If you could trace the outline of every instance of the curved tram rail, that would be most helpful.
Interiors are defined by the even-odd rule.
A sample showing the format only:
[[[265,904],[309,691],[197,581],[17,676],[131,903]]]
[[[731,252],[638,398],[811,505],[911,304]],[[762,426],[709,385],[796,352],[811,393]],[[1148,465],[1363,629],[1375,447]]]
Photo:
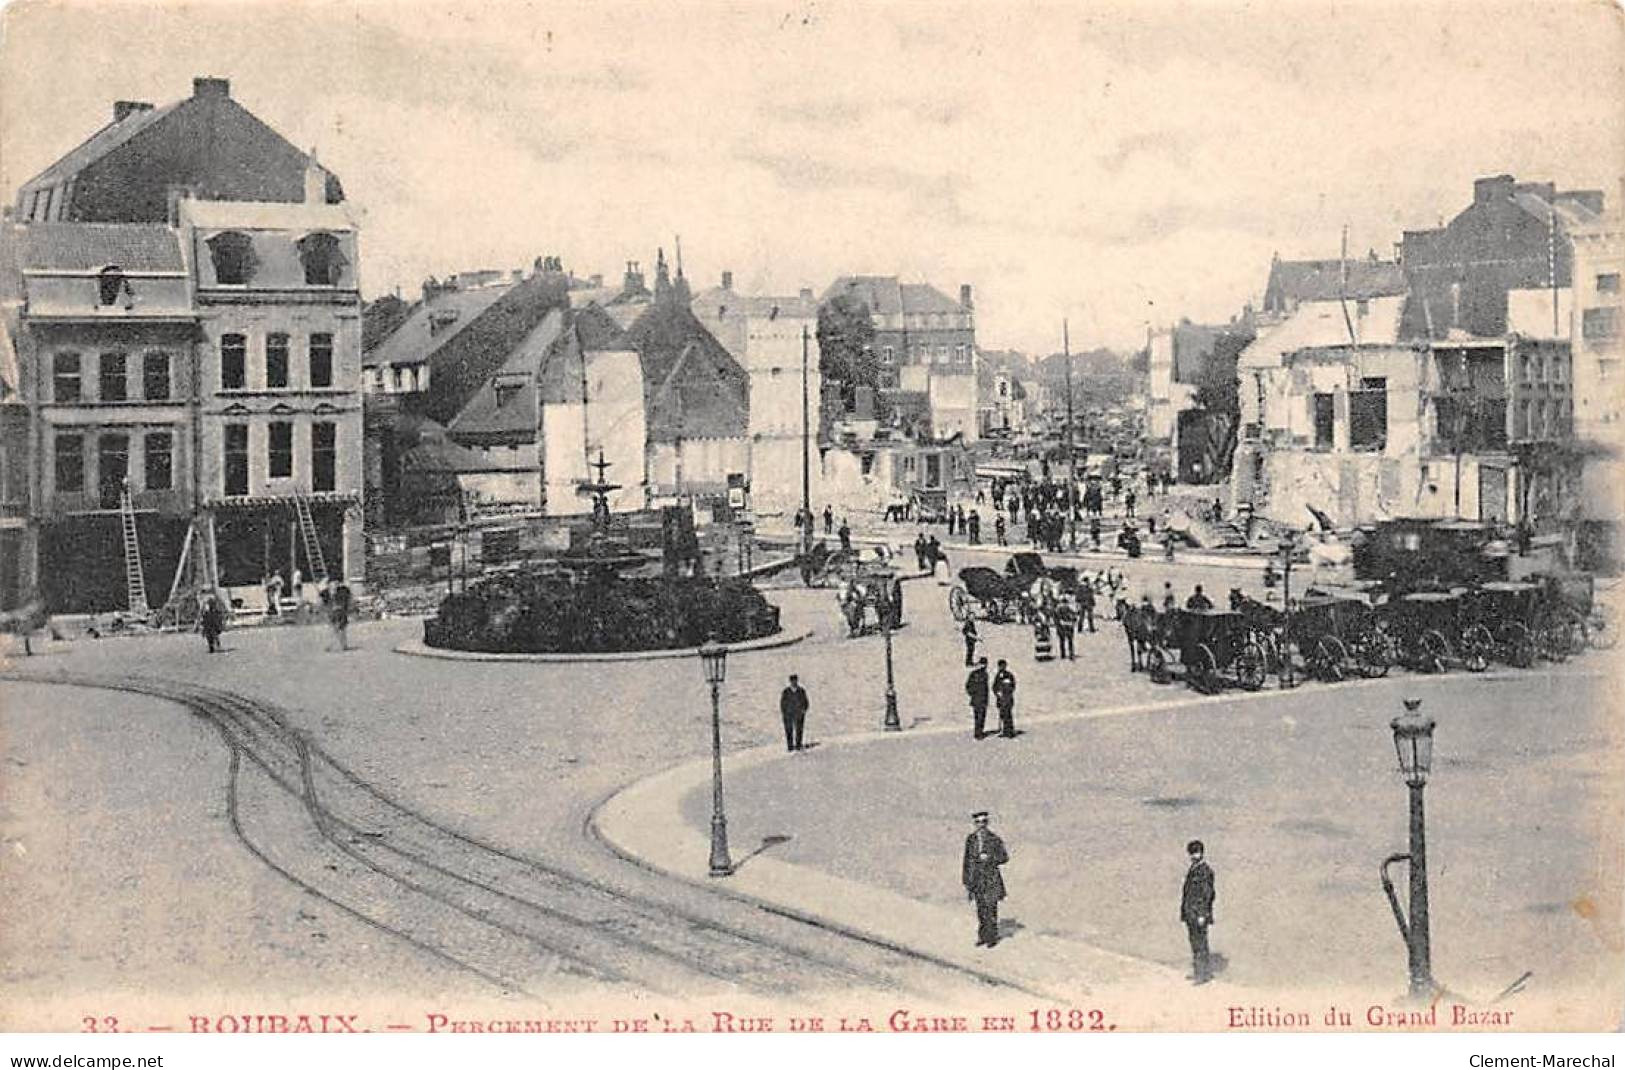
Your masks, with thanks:
[[[868,969],[606,885],[449,828],[387,796],[321,750],[270,704],[212,688],[155,678],[5,673],[0,678],[128,692],[178,702],[214,725],[230,751],[227,808],[232,831],[254,856],[291,883],[377,929],[507,992],[538,996],[564,978],[675,996],[692,996],[705,985],[768,993],[845,989],[897,990],[906,986],[881,969]],[[276,848],[253,838],[243,824],[244,759],[302,807],[311,824],[318,858],[300,865],[279,859]],[[839,937],[912,967],[931,965],[984,984],[997,980],[910,950],[842,932]],[[298,873],[349,873],[350,880],[318,883]]]

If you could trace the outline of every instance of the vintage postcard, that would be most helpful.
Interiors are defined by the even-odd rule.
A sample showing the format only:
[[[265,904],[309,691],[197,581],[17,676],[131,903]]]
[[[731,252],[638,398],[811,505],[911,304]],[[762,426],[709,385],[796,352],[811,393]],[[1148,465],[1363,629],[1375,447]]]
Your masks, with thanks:
[[[0,18],[0,1029],[94,1034],[1561,1032],[1618,1030],[1625,1005],[1625,730],[1620,695],[1625,443],[1625,17],[1616,3],[538,3],[22,0]]]

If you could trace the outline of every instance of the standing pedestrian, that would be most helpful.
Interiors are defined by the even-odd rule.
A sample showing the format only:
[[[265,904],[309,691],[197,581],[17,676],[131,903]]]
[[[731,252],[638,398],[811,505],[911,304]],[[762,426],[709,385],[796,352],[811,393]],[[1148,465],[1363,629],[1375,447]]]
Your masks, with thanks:
[[[1036,662],[1048,662],[1054,658],[1048,609],[1038,606],[1033,615],[1034,654]]]
[[[1197,985],[1208,983],[1212,978],[1208,931],[1213,923],[1213,906],[1215,898],[1215,877],[1212,869],[1206,861],[1204,844],[1199,840],[1193,840],[1186,846],[1190,862],[1183,884],[1180,913],[1180,919],[1186,926],[1193,959],[1192,980]]]
[[[1089,532],[1094,551],[1099,552],[1101,548],[1101,519],[1098,514],[1090,515],[1089,524]]]
[[[988,707],[990,687],[987,666],[987,660],[984,656],[978,660],[966,680],[965,689],[973,715],[973,738],[980,741],[986,734],[986,719]]]
[[[224,625],[224,612],[217,595],[210,593],[205,598],[200,623],[200,628],[205,639],[208,653],[214,653],[220,651],[220,638]]]
[[[1068,660],[1076,660],[1075,651],[1075,634],[1077,622],[1077,615],[1068,599],[1063,598],[1054,609],[1054,617],[1059,659]]]
[[[969,515],[968,520],[968,528],[969,540],[972,545],[976,545],[980,544],[981,526],[981,519],[979,510],[973,509]]]
[[[923,531],[921,531],[914,543],[914,550],[916,554],[918,569],[922,573],[928,570],[928,545]]]
[[[998,903],[1007,895],[999,867],[1008,862],[1008,853],[1001,839],[989,829],[989,812],[977,811],[972,815],[974,830],[966,839],[962,869],[962,882],[970,899],[976,904],[978,919],[978,947],[994,947],[999,939],[997,915]]]
[[[941,543],[934,534],[929,537],[927,545],[927,556],[931,575],[935,577],[938,563],[948,565],[948,559],[941,547]]]
[[[331,590],[329,610],[329,620],[339,652],[348,651],[347,634],[352,598],[350,590],[347,585],[340,583]]]
[[[843,518],[838,532],[838,536],[842,550],[847,553],[850,553],[852,548],[851,541],[851,532],[847,520]]]
[[[1135,516],[1135,507],[1137,498],[1136,493],[1131,487],[1125,492],[1124,500],[1126,516],[1131,518]]]
[[[997,546],[1007,546],[1007,528],[1005,518],[1003,512],[996,512],[994,528]]]
[[[1096,596],[1094,585],[1088,582],[1084,582],[1079,584],[1079,613],[1082,623],[1086,623],[1088,631],[1092,634],[1096,632],[1095,618]]]
[[[1162,608],[1165,613],[1176,608],[1178,603],[1171,582],[1165,582],[1162,601]]]
[[[975,649],[979,639],[979,633],[974,619],[968,616],[961,629],[964,641],[965,667],[972,667],[975,663]]]
[[[823,530],[826,535],[832,533],[833,521],[834,520],[832,507],[827,503],[823,513]]]
[[[810,704],[808,694],[800,684],[798,675],[792,673],[788,678],[788,683],[781,693],[780,707],[788,752],[797,752],[803,750],[803,738],[806,715]]]
[[[998,670],[993,679],[991,687],[996,703],[1000,721],[1000,736],[1004,738],[1015,738],[1014,712],[1015,696],[1017,684],[1014,674],[1010,671],[1006,660],[1000,659],[998,663]]]

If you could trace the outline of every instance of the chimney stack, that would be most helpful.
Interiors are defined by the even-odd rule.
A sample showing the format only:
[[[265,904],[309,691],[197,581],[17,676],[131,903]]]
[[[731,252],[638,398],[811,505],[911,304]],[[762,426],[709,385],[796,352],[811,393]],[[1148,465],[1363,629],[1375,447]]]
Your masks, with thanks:
[[[1474,204],[1485,204],[1497,199],[1504,199],[1510,196],[1514,190],[1515,180],[1512,175],[1504,174],[1477,179],[1474,183]]]
[[[114,101],[113,108],[113,122],[117,123],[122,121],[133,113],[152,110],[154,106],[147,102],[124,100]]]
[[[813,292],[811,288],[804,287],[799,290],[798,296],[802,302],[810,304],[814,300]]]
[[[313,146],[308,156],[304,177],[304,203],[309,204],[321,204],[326,202],[326,175],[317,162],[316,152]]]
[[[721,288],[731,292],[733,287],[733,274],[731,270],[723,270],[721,277]]]
[[[970,284],[962,284],[960,288],[960,304],[963,309],[969,310],[973,309],[972,292],[972,288]]]
[[[207,77],[195,77],[193,81],[193,98],[213,97],[230,98],[230,83],[228,79]]]

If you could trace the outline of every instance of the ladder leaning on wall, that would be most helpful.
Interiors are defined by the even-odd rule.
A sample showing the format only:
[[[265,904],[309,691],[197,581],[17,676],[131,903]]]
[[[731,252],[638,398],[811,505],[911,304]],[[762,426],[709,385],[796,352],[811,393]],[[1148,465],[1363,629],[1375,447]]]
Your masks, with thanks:
[[[304,495],[295,493],[294,498],[294,505],[307,562],[312,570],[312,578],[319,584],[326,584],[329,578],[317,531],[314,524],[308,501]]]
[[[126,479],[121,489],[120,509],[123,537],[127,592],[127,607],[130,613],[145,617],[150,612],[145,585],[136,519],[128,483]]]

